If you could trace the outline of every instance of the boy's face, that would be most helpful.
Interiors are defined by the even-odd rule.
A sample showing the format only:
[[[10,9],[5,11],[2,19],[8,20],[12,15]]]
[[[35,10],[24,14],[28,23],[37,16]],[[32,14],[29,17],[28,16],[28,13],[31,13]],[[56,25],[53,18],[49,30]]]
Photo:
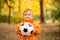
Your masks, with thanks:
[[[32,11],[29,10],[25,12],[24,13],[23,15],[24,19],[29,20],[32,18]]]

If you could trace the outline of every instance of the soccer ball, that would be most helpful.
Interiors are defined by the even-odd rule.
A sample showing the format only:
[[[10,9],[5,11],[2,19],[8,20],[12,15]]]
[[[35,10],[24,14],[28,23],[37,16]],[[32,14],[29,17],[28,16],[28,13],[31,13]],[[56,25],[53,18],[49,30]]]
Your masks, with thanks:
[[[24,22],[19,28],[20,31],[22,35],[29,36],[33,33],[34,28],[32,24],[28,22]]]

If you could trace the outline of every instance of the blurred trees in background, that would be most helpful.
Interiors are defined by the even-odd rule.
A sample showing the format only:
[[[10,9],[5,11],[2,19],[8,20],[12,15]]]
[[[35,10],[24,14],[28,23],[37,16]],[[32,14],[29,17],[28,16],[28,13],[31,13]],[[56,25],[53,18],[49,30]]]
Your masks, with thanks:
[[[4,3],[4,0],[0,0],[0,14],[1,14]]]
[[[0,4],[1,5],[0,8],[0,15],[1,13],[2,8],[6,3],[8,8],[9,8],[8,18],[7,22],[8,21],[9,24],[10,22],[11,18],[10,20],[11,16],[11,15],[12,3],[14,3],[14,0],[0,0],[1,3]],[[4,21],[5,21],[5,20],[4,19]]]
[[[60,28],[60,0],[54,0],[53,3],[54,6],[55,4],[56,10],[51,10],[51,16],[54,22],[56,21],[54,20],[58,20],[59,26],[59,30]]]
[[[54,21],[56,19],[60,21],[60,0],[34,0],[32,1],[32,0],[29,0],[30,2],[28,3],[28,1],[26,0],[26,1],[25,0],[22,1],[22,0],[19,0],[17,1],[17,0],[0,0],[0,22],[7,22],[10,23],[10,22],[14,22],[15,23],[15,22],[20,22],[24,18],[22,17],[22,12],[21,12],[21,9],[23,10],[24,8],[22,8],[22,6],[25,7],[25,8],[28,7],[29,8],[30,7],[32,10],[33,11],[33,18],[34,20],[40,20],[41,21],[41,23],[45,23],[48,18],[48,20],[53,20]],[[6,9],[3,8],[7,5]],[[24,1],[24,3],[21,4],[21,2],[23,2]],[[34,6],[36,6],[37,8],[34,8]],[[4,13],[6,13],[7,15],[4,15]],[[32,8],[32,4],[34,4]],[[4,10],[8,12],[4,12]],[[36,3],[35,5],[34,3]],[[30,3],[30,6],[29,6]],[[18,12],[17,9],[18,9]],[[38,10],[35,10],[38,9]],[[37,11],[40,11],[40,12]],[[35,14],[38,14],[38,15]],[[18,4],[16,5],[16,4]],[[38,4],[40,4],[38,5]],[[25,6],[25,5],[27,5]],[[21,7],[21,9],[20,8]],[[15,8],[17,8],[15,9]],[[41,9],[39,10],[39,9]],[[40,13],[38,14],[38,13]],[[36,17],[36,16],[38,16]],[[39,18],[41,18],[39,19]],[[37,2],[36,1],[37,1]],[[38,7],[37,7],[38,6]],[[4,9],[4,10],[3,10]],[[16,11],[17,11],[17,12]],[[35,12],[36,12],[36,13]],[[37,13],[38,12],[38,13]],[[39,15],[40,14],[40,15]],[[20,15],[21,15],[21,16]],[[39,17],[40,16],[40,17]]]
[[[58,20],[60,23],[60,0],[54,0],[53,2],[54,6],[55,4],[56,10],[51,10],[51,17],[52,15],[53,20]]]

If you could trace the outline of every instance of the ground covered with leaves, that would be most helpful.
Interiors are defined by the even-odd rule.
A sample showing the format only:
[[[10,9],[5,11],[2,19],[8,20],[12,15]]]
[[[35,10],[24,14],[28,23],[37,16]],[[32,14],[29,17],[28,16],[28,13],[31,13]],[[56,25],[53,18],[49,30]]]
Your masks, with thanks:
[[[60,34],[58,24],[50,23],[46,23],[48,24],[39,24],[41,25],[41,29],[42,31],[40,35],[38,35],[38,40],[60,40]],[[15,32],[16,26],[18,24],[12,24],[4,23],[0,23],[0,40],[19,40],[19,39]]]

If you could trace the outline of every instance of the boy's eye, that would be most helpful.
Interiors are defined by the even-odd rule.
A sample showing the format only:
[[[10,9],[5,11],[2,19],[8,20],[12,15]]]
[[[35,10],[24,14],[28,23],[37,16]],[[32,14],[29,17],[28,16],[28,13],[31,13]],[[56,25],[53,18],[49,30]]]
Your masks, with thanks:
[[[25,24],[20,25],[23,26]]]

